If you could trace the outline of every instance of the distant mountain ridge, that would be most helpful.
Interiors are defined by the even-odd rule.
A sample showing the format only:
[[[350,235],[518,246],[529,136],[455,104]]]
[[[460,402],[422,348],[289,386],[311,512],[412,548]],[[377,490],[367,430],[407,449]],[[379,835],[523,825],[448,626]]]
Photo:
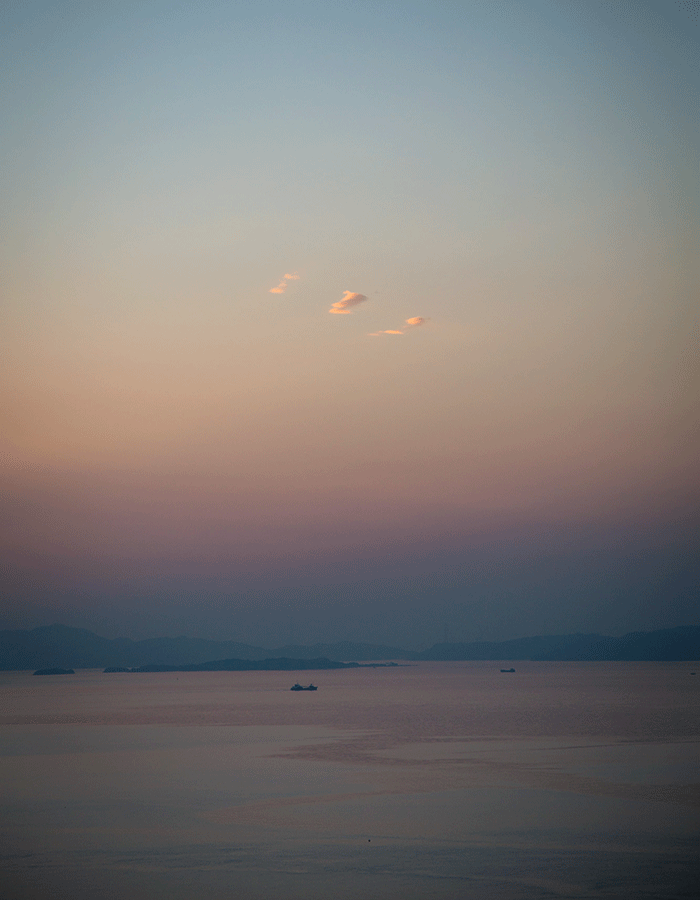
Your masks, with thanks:
[[[126,638],[106,639],[84,629],[55,624],[27,630],[0,630],[0,670],[23,670],[53,667],[90,668],[123,667],[134,668],[146,665],[190,665],[226,659],[259,660],[274,658],[311,659],[325,658],[346,661],[360,661],[394,659],[417,659],[419,654],[399,648],[346,642],[308,646],[287,646],[273,650],[233,641],[217,641],[185,637],[148,639],[137,641]]]
[[[679,661],[700,659],[700,626],[681,626],[676,628],[644,632],[632,632],[620,637],[613,637],[596,634],[577,634],[557,636],[539,636],[499,642],[485,642],[450,644],[437,644],[420,654],[419,658],[425,660],[527,660],[552,661]]]
[[[200,664],[214,660],[267,660],[271,658],[308,659],[324,658],[341,661],[399,660],[416,661],[540,660],[563,661],[669,661],[700,660],[700,626],[685,626],[648,632],[635,632],[619,637],[588,634],[531,637],[499,642],[439,643],[421,653],[390,646],[348,642],[307,646],[290,645],[272,650],[233,641],[215,641],[183,637],[134,641],[128,638],[106,639],[87,630],[57,624],[26,630],[0,630],[0,670],[30,670],[53,667],[72,668],[139,667],[146,665],[176,666]]]

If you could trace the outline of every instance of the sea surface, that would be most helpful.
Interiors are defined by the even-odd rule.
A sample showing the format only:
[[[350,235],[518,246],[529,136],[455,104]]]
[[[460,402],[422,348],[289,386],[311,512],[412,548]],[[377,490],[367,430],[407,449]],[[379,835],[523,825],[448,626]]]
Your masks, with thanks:
[[[698,898],[700,887],[700,665],[688,663],[461,663],[300,673],[318,685],[318,692],[290,692],[297,673],[271,672],[112,674],[82,669],[73,676],[33,676],[29,673],[0,673],[0,900],[318,900],[426,900],[430,898]]]

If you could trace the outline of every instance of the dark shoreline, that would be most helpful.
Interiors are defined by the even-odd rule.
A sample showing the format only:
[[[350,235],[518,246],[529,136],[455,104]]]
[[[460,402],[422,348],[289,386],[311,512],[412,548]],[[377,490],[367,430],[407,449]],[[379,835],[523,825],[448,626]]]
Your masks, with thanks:
[[[117,673],[197,672],[230,671],[289,671],[312,670],[328,670],[366,668],[390,668],[399,667],[395,662],[362,664],[355,662],[340,662],[322,658],[311,660],[284,658],[278,658],[257,661],[234,659],[213,661],[197,664],[177,665],[151,664],[133,668],[123,667],[108,667],[104,669],[104,673],[112,674]]]

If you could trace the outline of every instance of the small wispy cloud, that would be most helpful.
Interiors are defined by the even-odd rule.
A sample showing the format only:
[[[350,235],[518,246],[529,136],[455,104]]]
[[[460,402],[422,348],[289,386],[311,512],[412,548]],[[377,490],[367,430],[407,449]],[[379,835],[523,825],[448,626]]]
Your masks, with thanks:
[[[351,314],[351,308],[367,300],[367,296],[362,294],[348,291],[345,291],[342,299],[332,304],[329,312],[333,314]]]
[[[405,327],[415,327],[423,325],[428,319],[424,317],[417,316],[406,319],[405,322],[404,328],[400,330],[385,330],[369,333],[369,336],[376,336],[384,334],[388,334],[401,335],[405,334]]]
[[[275,294],[283,294],[287,287],[289,281],[293,280],[297,280],[301,277],[296,273],[288,273],[284,275],[283,279],[277,286],[270,289],[269,292]]]

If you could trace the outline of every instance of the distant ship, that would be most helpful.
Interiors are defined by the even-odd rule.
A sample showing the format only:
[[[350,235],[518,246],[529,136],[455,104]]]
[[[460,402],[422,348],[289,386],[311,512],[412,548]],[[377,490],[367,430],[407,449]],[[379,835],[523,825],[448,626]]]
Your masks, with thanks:
[[[312,684],[310,684],[306,687],[304,687],[298,683],[297,683],[292,686],[290,690],[295,691],[316,691],[318,688]]]
[[[513,673],[516,671],[515,668],[503,669],[503,667],[500,671],[503,673]]]

